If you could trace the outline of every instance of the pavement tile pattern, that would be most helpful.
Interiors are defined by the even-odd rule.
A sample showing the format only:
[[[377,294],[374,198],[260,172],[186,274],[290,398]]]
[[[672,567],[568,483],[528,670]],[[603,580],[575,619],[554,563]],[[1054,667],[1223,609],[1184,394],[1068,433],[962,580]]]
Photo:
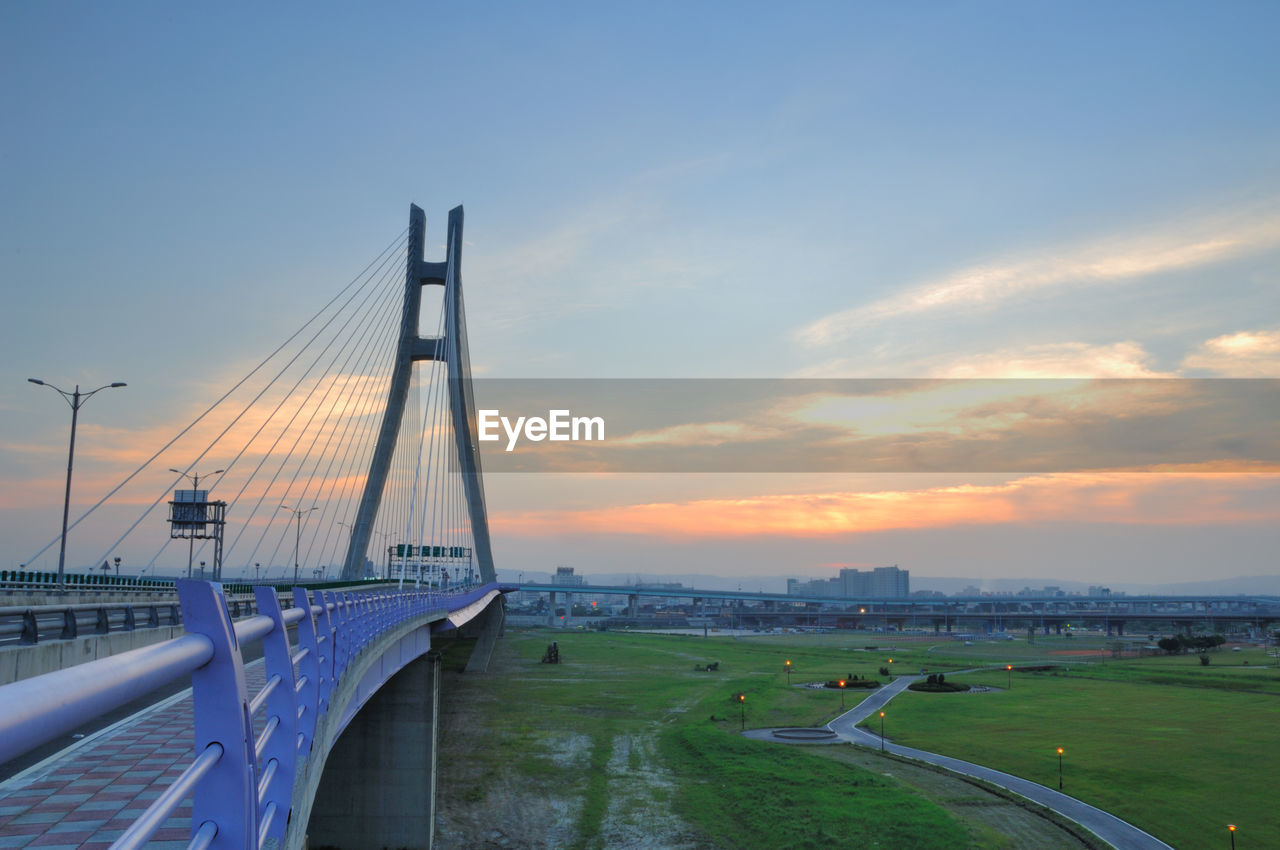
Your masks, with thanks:
[[[194,760],[192,706],[189,692],[177,700],[165,702],[139,712],[0,785],[0,848],[83,848],[106,850]],[[186,847],[190,838],[191,800],[184,801],[149,842],[148,847],[163,850]],[[246,679],[250,697],[262,687],[265,678],[261,662],[246,665]],[[260,731],[263,718],[255,718]]]

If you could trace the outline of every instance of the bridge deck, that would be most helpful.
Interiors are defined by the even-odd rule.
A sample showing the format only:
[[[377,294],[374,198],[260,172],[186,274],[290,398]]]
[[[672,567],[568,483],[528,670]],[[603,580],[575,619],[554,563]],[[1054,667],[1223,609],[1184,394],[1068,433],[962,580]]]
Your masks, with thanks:
[[[194,757],[191,694],[188,690],[160,702],[106,728],[0,784],[0,847],[108,848],[186,768]],[[147,846],[162,849],[187,847],[190,839],[191,801],[184,801]],[[245,665],[246,682],[252,693],[264,684],[264,666],[260,661]]]

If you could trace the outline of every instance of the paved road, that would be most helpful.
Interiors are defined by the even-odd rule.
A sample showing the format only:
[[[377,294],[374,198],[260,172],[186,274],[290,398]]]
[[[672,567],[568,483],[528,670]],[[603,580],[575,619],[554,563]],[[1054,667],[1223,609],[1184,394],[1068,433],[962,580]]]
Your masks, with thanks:
[[[883,747],[889,752],[929,763],[1003,787],[1052,810],[1080,824],[1119,850],[1173,850],[1170,846],[1138,828],[1102,810],[1055,790],[1019,777],[958,759],[895,744],[887,740]],[[858,729],[857,724],[875,715],[891,700],[919,677],[900,677],[869,696],[857,706],[830,722],[827,727],[843,739],[866,746],[880,748],[881,741],[878,731]]]

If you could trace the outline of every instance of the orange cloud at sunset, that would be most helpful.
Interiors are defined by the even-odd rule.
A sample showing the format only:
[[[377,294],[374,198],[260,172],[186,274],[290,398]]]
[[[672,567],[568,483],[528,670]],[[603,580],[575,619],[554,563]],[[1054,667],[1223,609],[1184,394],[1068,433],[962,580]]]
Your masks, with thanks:
[[[1085,522],[1140,525],[1273,522],[1280,519],[1280,476],[1276,472],[1206,473],[1191,470],[1156,474],[1132,471],[1048,474],[1024,477],[997,484],[974,484],[865,492],[831,492],[764,494],[743,498],[716,498],[677,502],[659,502],[562,511],[512,511],[493,515],[492,526],[502,534],[534,537],[554,534],[641,535],[675,539],[758,537],[816,538],[853,533],[975,525]]]

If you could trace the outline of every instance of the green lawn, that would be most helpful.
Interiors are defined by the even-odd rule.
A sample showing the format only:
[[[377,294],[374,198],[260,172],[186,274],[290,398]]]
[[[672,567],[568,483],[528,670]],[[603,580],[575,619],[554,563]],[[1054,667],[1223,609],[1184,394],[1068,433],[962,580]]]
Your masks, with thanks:
[[[571,789],[582,804],[564,846],[599,848],[602,825],[622,806],[643,822],[645,800],[620,798],[606,765],[616,772],[620,758],[640,772],[648,759],[659,762],[674,786],[660,792],[663,802],[713,846],[774,848],[852,846],[965,848],[991,846],[990,840],[940,806],[878,773],[795,749],[741,739],[736,692],[745,692],[745,726],[820,725],[840,711],[839,692],[788,687],[783,660],[790,658],[796,685],[856,675],[877,678],[881,665],[897,673],[946,672],[949,680],[991,685],[1001,690],[984,694],[903,694],[890,703],[885,732],[901,743],[967,759],[1056,786],[1056,746],[1065,747],[1066,791],[1144,828],[1178,848],[1226,846],[1225,823],[1236,822],[1238,848],[1280,847],[1280,821],[1270,781],[1280,773],[1280,674],[1259,650],[1214,652],[1206,668],[1193,656],[1116,659],[1062,654],[1106,649],[1103,636],[963,643],[924,636],[849,634],[762,636],[744,638],[509,630],[501,645],[508,674],[460,679],[482,704],[489,744],[470,756],[475,774],[451,792],[480,799],[488,785],[513,772],[535,783]],[[1023,667],[1052,661],[1063,666],[1050,673],[1014,673],[1010,692],[1004,663]],[[536,663],[550,640],[559,640],[563,665]],[[1001,669],[963,675],[954,671],[988,665]],[[846,691],[849,708],[869,692]],[[718,660],[717,673],[694,670]],[[653,740],[647,757],[639,746],[641,740]]]
[[[748,727],[821,724],[839,712],[840,693],[787,687],[783,659],[792,655],[795,682],[876,673],[869,661],[851,667],[840,654],[797,647],[795,653],[780,652],[777,645],[748,640],[579,632],[557,633],[508,631],[499,651],[519,656],[502,677],[465,677],[458,682],[483,709],[486,744],[467,756],[471,778],[446,792],[479,801],[488,785],[514,772],[534,782],[571,790],[581,802],[567,847],[600,848],[602,822],[622,805],[604,768],[619,757],[619,744],[653,734],[657,759],[676,785],[668,796],[671,808],[712,846],[731,848],[826,848],[844,846],[898,848],[975,848],[984,846],[969,829],[940,806],[896,781],[862,768],[813,756],[802,749],[748,740],[738,734],[743,709]],[[549,640],[559,641],[562,665],[537,664]],[[720,661],[718,672],[695,671],[695,664]],[[845,692],[846,704],[852,707],[866,692]],[[563,757],[570,744],[584,753],[575,761]],[[739,691],[748,695],[742,707],[733,697]],[[627,755],[633,762],[641,757],[634,746]]]
[[[1227,822],[1238,824],[1239,847],[1280,847],[1280,815],[1272,783],[1280,773],[1279,729],[1280,701],[1271,694],[1243,693],[1214,686],[1218,678],[1204,678],[1205,688],[1137,681],[1172,667],[1172,661],[1154,660],[1107,665],[1130,680],[1094,678],[1096,671],[1014,675],[1012,689],[982,694],[931,695],[907,692],[890,703],[885,732],[896,742],[985,764],[1053,787],[1057,782],[1057,747],[1064,747],[1065,791],[1137,825],[1178,848],[1225,846]],[[1003,671],[950,677],[956,681],[1005,688],[1009,677]],[[1182,657],[1181,665],[1197,663]]]

